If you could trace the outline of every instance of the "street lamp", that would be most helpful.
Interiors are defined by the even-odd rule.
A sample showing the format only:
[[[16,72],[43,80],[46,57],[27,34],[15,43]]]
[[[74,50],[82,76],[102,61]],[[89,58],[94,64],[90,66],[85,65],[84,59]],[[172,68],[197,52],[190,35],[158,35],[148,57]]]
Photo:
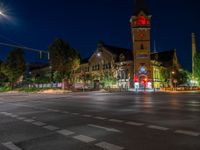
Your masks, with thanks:
[[[171,88],[173,88],[173,75],[175,75],[175,71],[171,71],[173,72],[170,72],[170,76],[171,84]]]
[[[1,9],[0,10],[0,16],[4,17],[5,15],[4,11]]]

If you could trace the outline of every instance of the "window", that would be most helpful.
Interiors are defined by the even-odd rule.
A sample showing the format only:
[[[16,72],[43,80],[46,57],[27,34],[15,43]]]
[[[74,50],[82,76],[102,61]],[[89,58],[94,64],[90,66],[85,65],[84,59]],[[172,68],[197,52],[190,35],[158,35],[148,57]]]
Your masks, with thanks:
[[[142,43],[141,45],[141,49],[143,50],[144,49],[144,45]]]

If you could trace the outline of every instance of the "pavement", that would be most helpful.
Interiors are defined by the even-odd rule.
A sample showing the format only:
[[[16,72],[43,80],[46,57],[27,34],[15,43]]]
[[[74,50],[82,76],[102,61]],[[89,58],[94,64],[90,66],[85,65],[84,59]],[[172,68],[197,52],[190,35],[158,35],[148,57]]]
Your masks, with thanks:
[[[52,94],[37,94],[15,93],[11,94],[1,93],[0,96],[0,150],[200,150],[200,94],[198,93],[136,93],[131,92],[117,93],[90,92],[84,93]]]

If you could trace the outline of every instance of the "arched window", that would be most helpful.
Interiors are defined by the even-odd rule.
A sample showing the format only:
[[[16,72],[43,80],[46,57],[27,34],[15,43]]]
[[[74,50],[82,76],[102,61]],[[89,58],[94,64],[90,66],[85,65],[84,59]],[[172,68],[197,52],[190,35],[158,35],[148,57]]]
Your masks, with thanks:
[[[142,43],[141,45],[141,49],[143,50],[144,49],[144,45]]]

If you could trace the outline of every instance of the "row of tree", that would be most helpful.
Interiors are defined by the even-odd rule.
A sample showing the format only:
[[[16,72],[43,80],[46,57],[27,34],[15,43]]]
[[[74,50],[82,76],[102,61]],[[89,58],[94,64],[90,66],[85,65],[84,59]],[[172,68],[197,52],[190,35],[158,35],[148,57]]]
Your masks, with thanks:
[[[199,85],[200,85],[200,52],[196,52],[195,56],[194,57],[194,75],[193,75],[196,80],[197,80]]]
[[[49,65],[51,66],[52,70],[52,74],[55,74],[60,77],[60,80],[64,78],[70,78],[73,69],[75,69],[79,67],[80,63],[80,55],[77,50],[73,49],[75,48],[70,47],[70,45],[61,39],[57,39],[49,46],[48,50],[50,55]],[[9,82],[11,87],[13,88],[14,84],[17,82],[22,81],[26,70],[26,63],[24,54],[24,50],[18,48],[14,48],[13,50],[8,53],[8,55],[5,60],[0,62],[0,85],[1,87],[3,83],[8,82]]]

